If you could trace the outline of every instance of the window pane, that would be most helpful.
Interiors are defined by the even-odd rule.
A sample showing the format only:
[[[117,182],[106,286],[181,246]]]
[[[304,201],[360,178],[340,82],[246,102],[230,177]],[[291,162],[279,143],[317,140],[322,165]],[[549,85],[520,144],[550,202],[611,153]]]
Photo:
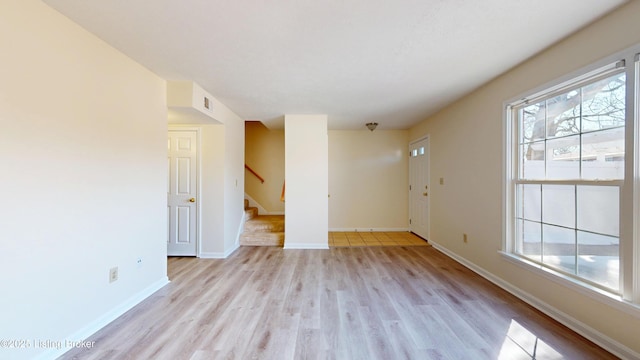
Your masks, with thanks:
[[[541,255],[542,251],[541,224],[536,222],[526,221],[518,221],[517,227],[518,237],[518,252],[523,255],[535,261],[540,262],[542,261]]]
[[[577,186],[577,225],[578,229],[613,236],[619,236],[619,191],[618,187],[610,186]]]
[[[579,231],[577,232],[578,242],[578,275],[602,285],[617,290],[619,287],[619,238],[606,236]]]
[[[544,142],[538,142],[534,143],[523,144],[520,148],[520,179],[539,180],[545,179],[545,146]]]
[[[567,93],[551,98],[546,101],[547,107],[547,138],[579,134],[580,132],[581,99],[579,90],[574,90]]]
[[[543,222],[570,228],[575,228],[575,187],[572,185],[542,185],[542,206]]]
[[[521,110],[520,111],[520,123],[521,127],[520,132],[520,143],[526,143],[545,139],[545,102],[529,105]]]
[[[579,179],[580,175],[579,163],[580,151],[580,136],[571,136],[569,137],[559,138],[547,141],[546,150],[546,179]]]
[[[543,263],[556,268],[575,274],[576,250],[575,230],[566,228],[548,225],[543,225]]]
[[[519,185],[519,191],[518,189],[520,205],[518,203],[518,209],[519,213],[518,216],[527,220],[540,222],[542,213],[541,196],[541,185],[536,184],[534,185],[524,184],[526,185]]]
[[[582,135],[582,179],[624,179],[624,163],[625,153],[624,128],[613,128],[613,129],[588,133]]]
[[[585,86],[582,89],[583,104],[582,109],[582,132],[605,129],[613,127],[625,126],[625,74],[621,73]]]

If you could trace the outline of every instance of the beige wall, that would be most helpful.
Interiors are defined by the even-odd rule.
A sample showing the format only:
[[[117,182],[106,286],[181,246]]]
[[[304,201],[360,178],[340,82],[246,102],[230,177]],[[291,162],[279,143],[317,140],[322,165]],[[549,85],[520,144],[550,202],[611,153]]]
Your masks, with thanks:
[[[273,213],[284,214],[284,203],[280,201],[285,171],[284,163],[285,161],[284,147],[285,141],[283,129],[272,130],[265,127],[261,122],[253,121],[249,121],[245,123],[245,143],[246,141],[245,163],[258,173],[265,180],[264,184],[247,170],[245,170],[245,192],[265,209],[269,213]]]
[[[634,357],[640,353],[640,344],[637,333],[640,328],[640,312],[629,307],[610,306],[571,287],[550,281],[546,277],[510,263],[498,253],[502,246],[502,183],[503,102],[640,42],[640,1],[632,2],[481,88],[411,129],[410,139],[415,140],[429,133],[431,142],[431,181],[433,185],[431,195],[431,240],[448,252],[475,267],[479,270],[528,297],[551,313],[555,313],[573,326],[607,346],[635,352]],[[462,233],[469,233],[469,241],[466,245],[462,240]],[[444,185],[437,185],[440,177],[445,179]]]
[[[377,130],[373,132],[366,130],[356,131],[329,131],[329,229],[343,231],[397,230],[406,231],[408,227],[408,131],[400,130]]]
[[[373,132],[368,130],[354,131],[330,130],[328,134],[329,190],[329,229],[336,231],[406,231],[408,227],[408,130],[385,131],[380,129]],[[259,173],[266,180],[263,184],[254,176],[245,170],[245,192],[265,208],[268,213],[283,213],[285,204],[280,201],[281,186],[284,179],[284,130],[270,130],[259,122],[246,122],[246,151],[245,155],[246,163]]]
[[[328,154],[327,115],[286,115],[285,117],[285,176],[287,180],[286,188],[285,217],[285,249],[328,249]]]
[[[0,1],[0,144],[0,186],[2,190],[0,271],[3,291],[0,297],[0,339],[80,340],[107,323],[166,283],[166,179],[167,129],[166,84],[163,80],[37,0]],[[49,350],[33,346],[28,349],[0,349],[0,358],[22,359],[38,357],[54,358],[69,347]],[[108,283],[109,268],[118,266],[119,281]],[[140,257],[142,265],[135,264]]]

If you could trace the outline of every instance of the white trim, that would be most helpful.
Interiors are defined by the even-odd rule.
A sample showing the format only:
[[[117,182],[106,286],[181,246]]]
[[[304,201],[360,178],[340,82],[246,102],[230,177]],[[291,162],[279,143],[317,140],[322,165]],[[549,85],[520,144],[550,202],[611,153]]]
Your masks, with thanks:
[[[560,285],[571,289],[578,292],[587,297],[623,312],[629,315],[640,319],[640,306],[624,300],[622,297],[585,283],[578,280],[553,271],[540,265],[533,263],[514,255],[500,251],[500,253],[505,260],[535,274]]]
[[[552,89],[557,87],[560,85],[582,77],[596,70],[626,58],[626,55],[630,52],[636,52],[640,50],[640,45],[635,45],[611,55],[603,58],[591,64],[578,69],[558,78],[552,80],[544,83],[530,90],[524,92],[503,102],[503,109],[512,104],[515,104],[524,99],[544,91],[547,89]]]
[[[66,337],[65,340],[74,341],[84,341],[97,332],[140,303],[169,283],[169,279],[165,276],[144,289],[93,321],[74,333]],[[36,356],[35,359],[55,359],[72,349],[64,347],[60,349],[53,348]]]
[[[227,258],[241,246],[237,243],[235,246],[223,252],[201,252],[199,257],[203,259],[225,259]]]
[[[201,252],[199,258],[204,259],[225,259],[226,257],[224,252]]]
[[[547,88],[515,101],[509,104],[513,107],[521,108],[528,104],[537,102],[552,98],[558,95],[584,86],[589,83],[599,80],[605,77],[613,76],[612,74],[624,72],[625,64],[625,59],[618,58],[602,66],[594,68],[568,80],[568,81],[561,82]]]
[[[636,359],[640,358],[640,353],[633,350],[576,319],[508,282],[498,277],[452,252],[437,243],[430,241],[431,245],[436,249],[494,284],[547,315],[615,355],[623,359]]]
[[[502,194],[503,198],[501,199],[502,211],[502,249],[509,252],[514,250],[511,240],[514,236],[513,225],[512,219],[514,218],[513,210],[514,206],[512,205],[513,197],[514,160],[513,153],[513,118],[512,120],[513,110],[510,104],[504,104],[502,131],[503,129],[502,140],[503,138],[502,150]]]
[[[408,232],[411,230],[408,228],[330,228],[329,231],[332,232]]]
[[[235,246],[235,247],[226,251],[220,252],[221,251],[208,252],[204,252],[200,253],[200,259],[225,259],[229,257],[233,252],[237,250],[240,246]]]
[[[429,139],[430,135],[431,134],[427,134],[423,136],[416,139],[410,141],[409,144],[410,145],[414,144],[415,143],[419,142],[426,139]]]
[[[640,142],[638,99],[640,95],[640,87],[638,83],[638,58],[636,54],[640,51],[640,44],[636,44],[584,67],[571,72],[503,102],[503,179],[502,250],[508,253],[514,253],[514,199],[516,175],[518,170],[514,136],[516,130],[512,118],[513,106],[521,106],[523,99],[539,96],[543,92],[562,87],[566,84],[577,85],[576,81],[583,82],[600,71],[608,69],[609,74],[620,71],[626,73],[626,100],[625,147],[625,179],[621,181],[611,181],[620,187],[620,210],[619,214],[620,230],[620,268],[619,289],[625,301],[633,301],[636,305],[640,305],[640,279],[638,275],[640,268],[640,199]],[[543,183],[555,183],[546,179]],[[528,183],[518,179],[517,183]]]
[[[284,250],[285,249],[310,249],[317,250],[319,249],[324,250],[329,249],[329,248],[328,244],[324,243],[291,243],[285,242]]]
[[[631,172],[633,175],[633,182],[632,186],[633,192],[633,202],[632,235],[632,243],[633,251],[631,255],[632,261],[632,273],[636,275],[631,286],[631,300],[640,304],[640,218],[640,180],[640,53],[635,55],[635,63],[631,66],[634,70],[634,78],[632,79],[634,88],[635,98],[631,104],[634,108],[633,123],[634,128],[632,132],[633,140],[632,147],[633,145],[633,169]]]

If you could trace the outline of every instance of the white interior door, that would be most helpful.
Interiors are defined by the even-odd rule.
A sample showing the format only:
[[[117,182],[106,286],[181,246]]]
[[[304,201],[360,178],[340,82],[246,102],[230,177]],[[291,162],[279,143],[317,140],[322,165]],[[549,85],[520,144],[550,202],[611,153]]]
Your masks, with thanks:
[[[195,256],[197,252],[197,163],[197,131],[170,130],[168,138],[168,217],[168,227],[167,252],[169,256]]]
[[[409,149],[410,160],[409,167],[409,183],[410,226],[410,230],[414,233],[425,239],[429,238],[430,225],[429,220],[429,201],[430,197],[429,174],[429,156],[428,149],[429,139],[426,138],[410,144]]]

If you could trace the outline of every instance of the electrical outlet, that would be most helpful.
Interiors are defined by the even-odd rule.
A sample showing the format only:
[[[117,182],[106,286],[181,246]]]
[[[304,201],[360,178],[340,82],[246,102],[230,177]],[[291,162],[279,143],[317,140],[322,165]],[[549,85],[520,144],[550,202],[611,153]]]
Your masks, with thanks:
[[[118,280],[118,267],[114,267],[110,269],[109,274],[109,281],[110,283],[114,282]]]
[[[463,242],[466,243],[468,242],[468,237],[466,233],[463,233]]]

